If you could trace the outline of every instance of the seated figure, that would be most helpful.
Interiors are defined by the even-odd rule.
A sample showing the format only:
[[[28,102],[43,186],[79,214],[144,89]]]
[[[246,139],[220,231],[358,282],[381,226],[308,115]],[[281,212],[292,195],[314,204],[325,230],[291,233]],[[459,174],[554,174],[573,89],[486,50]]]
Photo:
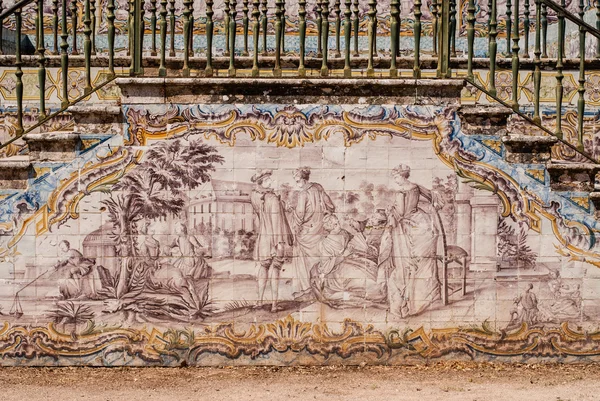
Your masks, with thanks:
[[[335,215],[327,215],[324,220],[324,229],[328,232],[319,245],[321,259],[319,263],[315,264],[311,270],[311,287],[313,292],[318,300],[334,308],[373,306],[386,303],[386,296],[385,277],[378,273],[377,263],[365,257],[363,241],[355,240],[354,236],[340,226],[338,219]]]

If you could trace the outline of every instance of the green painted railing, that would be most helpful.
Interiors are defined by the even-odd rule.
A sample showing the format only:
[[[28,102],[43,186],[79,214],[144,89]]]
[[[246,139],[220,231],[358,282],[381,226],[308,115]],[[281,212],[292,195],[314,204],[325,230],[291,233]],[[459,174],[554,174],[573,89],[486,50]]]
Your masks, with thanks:
[[[0,23],[12,20],[17,40],[14,58],[17,119],[17,136],[0,145],[4,146],[106,85],[118,75],[208,77],[219,75],[240,76],[240,69],[252,69],[246,73],[254,77],[283,76],[310,77],[309,67],[323,77],[332,77],[332,65],[343,66],[343,77],[359,76],[396,78],[409,75],[421,79],[423,69],[435,69],[439,78],[463,77],[474,86],[547,132],[564,141],[561,120],[563,113],[564,47],[567,19],[578,27],[580,47],[578,94],[578,143],[568,144],[584,154],[584,112],[586,108],[585,38],[590,33],[598,42],[596,58],[600,58],[600,11],[596,10],[596,28],[584,22],[585,4],[580,0],[578,15],[570,14],[564,6],[551,0],[508,0],[506,15],[498,17],[497,0],[488,0],[488,56],[486,60],[475,59],[476,16],[479,0],[468,0],[466,10],[466,54],[457,58],[458,8],[456,0],[414,0],[411,10],[402,10],[400,0],[389,0],[389,49],[378,49],[378,37],[381,33],[381,1],[369,0],[363,15],[357,0],[298,0],[296,15],[291,15],[285,0],[276,0],[274,8],[269,8],[266,0],[225,0],[223,10],[215,10],[214,0],[184,0],[180,11],[173,0],[128,0],[128,20],[123,28],[116,29],[116,0],[51,0],[52,19],[44,18],[44,0],[23,0],[0,13]],[[23,127],[23,58],[20,44],[23,37],[23,11],[29,12],[33,6],[35,13],[35,55],[39,89],[38,122],[34,127]],[[556,122],[553,130],[543,126],[540,112],[541,66],[547,71],[553,66],[556,84]],[[50,113],[47,109],[46,71],[49,60],[60,59],[61,75],[61,109]],[[524,64],[533,65],[533,112],[527,112],[520,103],[518,75]],[[499,100],[496,79],[499,56],[510,57],[512,75],[510,100]],[[75,99],[69,96],[69,73],[74,58],[79,66],[83,58],[85,84],[84,95]],[[548,14],[557,16],[558,46],[555,65],[548,58]],[[96,44],[99,25],[98,14],[105,16],[107,45],[100,50]],[[474,67],[489,62],[490,78],[485,85],[475,80]],[[400,39],[407,13],[413,39],[409,49],[402,48]],[[108,80],[95,86],[92,80],[92,65],[108,68]],[[127,35],[127,56],[117,55],[115,45],[118,33]],[[296,23],[298,51],[290,52],[288,27]],[[499,27],[506,27],[506,45],[504,54],[499,55]],[[217,34],[225,38],[224,60],[215,49]],[[423,46],[424,22],[432,34],[432,45]],[[522,62],[530,58],[529,35],[532,29],[535,35],[533,61]],[[407,69],[406,59],[400,66],[400,56],[411,52],[414,58]],[[316,52],[308,54],[307,45],[310,35],[316,44]],[[202,53],[197,47],[196,35],[204,35]],[[223,24],[213,19],[217,11],[224,12]],[[431,20],[423,21],[424,7],[430,8]],[[78,35],[83,35],[83,55],[78,48]],[[201,7],[205,10],[199,22],[194,16]],[[316,14],[309,18],[308,6],[315,6]],[[274,37],[274,48],[268,48],[268,36]],[[423,54],[429,55],[427,65],[423,64]],[[182,44],[177,44],[176,35],[182,35]],[[366,41],[358,40],[366,33]]]

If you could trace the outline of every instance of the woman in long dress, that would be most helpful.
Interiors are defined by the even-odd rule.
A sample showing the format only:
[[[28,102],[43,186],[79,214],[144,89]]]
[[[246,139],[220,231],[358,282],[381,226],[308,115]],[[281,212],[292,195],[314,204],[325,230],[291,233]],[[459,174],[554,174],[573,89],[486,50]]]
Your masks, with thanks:
[[[438,276],[438,247],[441,243],[441,227],[433,206],[432,192],[427,189],[409,181],[410,170],[408,166],[401,165],[392,170],[392,176],[399,187],[393,203],[388,210],[387,227],[382,236],[379,257],[379,267],[387,271],[388,281],[388,298],[391,313],[403,317],[419,314],[441,297],[441,288]]]

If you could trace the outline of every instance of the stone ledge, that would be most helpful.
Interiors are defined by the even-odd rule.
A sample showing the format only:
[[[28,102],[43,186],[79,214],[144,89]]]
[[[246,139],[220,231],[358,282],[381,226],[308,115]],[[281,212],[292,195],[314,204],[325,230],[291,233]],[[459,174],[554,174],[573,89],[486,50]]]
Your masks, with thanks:
[[[180,74],[183,66],[183,53],[179,50],[174,58],[167,55],[165,62],[170,74]],[[423,53],[420,57],[420,66],[422,70],[435,70],[437,66],[437,57]],[[227,71],[231,58],[220,55],[214,55],[212,62],[214,69]],[[158,68],[160,64],[160,56],[150,56],[147,51],[142,58],[142,64],[144,68]],[[366,69],[368,64],[368,58],[364,53],[357,57],[352,56],[350,62],[353,69]],[[299,63],[299,56],[281,55],[281,67],[296,69]],[[97,54],[91,58],[91,67],[108,68],[108,54]],[[130,58],[122,55],[115,55],[114,60],[115,68],[129,71],[131,62]],[[253,65],[253,56],[236,56],[236,68],[241,69],[251,69]],[[305,59],[305,65],[307,69],[320,70],[323,59],[306,54]],[[274,69],[275,56],[271,54],[267,56],[259,55],[258,62],[261,69]],[[206,66],[206,57],[195,55],[189,58],[189,64],[192,69],[203,70]],[[450,69],[467,70],[467,57],[450,57]],[[410,56],[399,56],[397,60],[398,69],[412,70],[414,63],[414,58]],[[391,57],[373,57],[373,64],[375,69],[390,69]],[[83,54],[77,55],[69,55],[69,67],[85,67],[85,58]],[[23,67],[38,68],[39,58],[33,55],[22,55]],[[61,55],[46,54],[46,67],[52,67],[61,68]],[[490,63],[488,58],[473,58],[473,69],[489,70]],[[564,70],[579,70],[579,58],[563,58]],[[520,58],[520,71],[533,71],[535,67],[533,58]],[[498,55],[496,62],[498,69],[511,69],[512,63],[511,57],[502,57]],[[329,57],[328,62],[330,69],[343,69],[345,64],[344,57],[337,58]],[[541,59],[540,69],[545,70],[555,70],[556,58]],[[0,66],[13,67],[15,62],[15,55],[0,55]],[[588,59],[585,67],[593,70],[600,69],[600,60]]]
[[[78,104],[68,107],[67,112],[75,115],[84,115],[94,113],[99,113],[111,115],[117,115],[121,114],[121,106],[114,104]]]
[[[461,119],[462,127],[462,131],[467,134],[476,135],[488,135],[499,136],[506,135],[507,129],[508,118],[513,114],[513,110],[505,107],[499,106],[469,105],[464,105],[459,109],[458,114]]]
[[[78,104],[70,107],[66,110],[73,116],[74,126],[74,130],[82,133],[97,134],[120,135],[122,131],[123,116],[121,106],[113,103],[114,104]]]
[[[580,191],[590,192],[594,190],[596,173],[600,172],[600,164],[586,163],[549,163],[546,167],[550,176],[550,185],[552,190],[563,191],[571,191],[575,190]]]
[[[543,163],[548,162],[551,158],[551,154],[552,146],[558,142],[558,138],[551,136],[533,136],[518,134],[512,134],[501,138],[506,150],[505,158],[508,162],[515,163]]]
[[[32,167],[29,156],[14,156],[0,159],[0,189],[26,189],[27,187],[28,181]]]
[[[23,137],[28,146],[31,159],[37,161],[70,161],[76,156],[81,146],[80,134],[76,132],[66,131],[57,131],[53,132],[29,133]]]
[[[126,77],[117,79],[116,83],[121,89],[123,104],[171,103],[178,104],[214,103],[227,104],[241,103],[258,104],[268,103],[295,104],[397,104],[460,105],[460,93],[465,84],[464,79],[379,79],[357,78],[348,79],[334,78],[215,78],[148,78]]]

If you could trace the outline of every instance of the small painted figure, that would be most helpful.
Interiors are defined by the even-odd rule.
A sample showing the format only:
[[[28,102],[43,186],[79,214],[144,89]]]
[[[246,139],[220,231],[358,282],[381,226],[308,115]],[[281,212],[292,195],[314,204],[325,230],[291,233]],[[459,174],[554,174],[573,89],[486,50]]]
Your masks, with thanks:
[[[258,289],[259,297],[258,306],[262,306],[266,287],[270,275],[272,298],[272,305],[271,310],[274,312],[280,310],[278,303],[279,282],[280,272],[284,264],[285,246],[293,246],[293,236],[285,212],[283,203],[272,187],[272,170],[259,170],[250,180],[257,185],[250,196],[254,212],[258,218],[258,233],[253,257],[258,264]]]
[[[171,250],[177,247],[179,255],[172,264],[177,268],[187,280],[187,285],[192,295],[195,299],[196,307],[199,311],[205,306],[208,300],[209,284],[209,280],[212,270],[206,261],[203,252],[204,248],[195,236],[188,234],[187,226],[181,221],[176,228],[177,238],[171,243]]]
[[[59,244],[59,248],[62,253],[61,259],[54,265],[54,269],[58,272],[59,292],[64,299],[96,299],[98,291],[101,285],[100,277],[95,267],[95,260],[90,258],[85,258],[78,250],[72,249],[68,241],[62,240]]]

